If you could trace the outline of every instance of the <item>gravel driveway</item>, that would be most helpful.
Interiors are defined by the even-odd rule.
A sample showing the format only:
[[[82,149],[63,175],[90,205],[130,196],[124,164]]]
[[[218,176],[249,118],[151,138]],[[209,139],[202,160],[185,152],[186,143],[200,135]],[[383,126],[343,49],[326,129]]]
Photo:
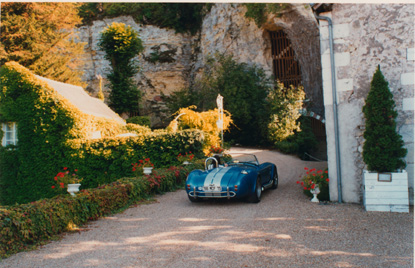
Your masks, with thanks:
[[[408,213],[365,212],[361,205],[351,204],[319,204],[311,203],[295,182],[304,174],[304,167],[326,168],[326,162],[307,162],[275,152],[260,150],[233,148],[233,151],[241,151],[255,153],[261,162],[267,161],[277,163],[280,181],[279,189],[265,191],[259,204],[231,201],[212,201],[200,203],[190,203],[184,190],[157,196],[157,202],[130,208],[122,213],[92,222],[82,232],[69,234],[59,241],[52,242],[35,251],[19,253],[0,262],[0,267],[147,267],[155,268],[168,267],[340,267],[413,267],[413,209]]]

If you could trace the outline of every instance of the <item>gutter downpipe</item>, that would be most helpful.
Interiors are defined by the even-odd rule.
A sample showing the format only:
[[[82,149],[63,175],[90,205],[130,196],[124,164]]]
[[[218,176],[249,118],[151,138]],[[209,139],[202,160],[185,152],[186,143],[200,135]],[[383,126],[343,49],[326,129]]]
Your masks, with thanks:
[[[315,14],[316,19],[321,20],[325,20],[328,22],[329,34],[329,44],[330,52],[331,72],[332,88],[333,106],[333,117],[334,123],[335,141],[336,161],[336,165],[338,193],[338,202],[342,204],[342,187],[340,159],[339,133],[338,128],[339,128],[338,123],[337,100],[337,95],[335,65],[334,55],[333,42],[333,26],[331,18],[324,16],[320,16]]]

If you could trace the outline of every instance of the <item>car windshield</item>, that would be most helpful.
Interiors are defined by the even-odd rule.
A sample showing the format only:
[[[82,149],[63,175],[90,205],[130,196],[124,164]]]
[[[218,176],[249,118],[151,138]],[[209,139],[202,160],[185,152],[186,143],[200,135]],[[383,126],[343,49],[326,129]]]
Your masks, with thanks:
[[[258,161],[255,155],[251,154],[240,154],[232,153],[231,155],[232,159],[228,161],[228,164],[237,164],[241,163],[245,164],[247,163],[257,165],[259,165]]]

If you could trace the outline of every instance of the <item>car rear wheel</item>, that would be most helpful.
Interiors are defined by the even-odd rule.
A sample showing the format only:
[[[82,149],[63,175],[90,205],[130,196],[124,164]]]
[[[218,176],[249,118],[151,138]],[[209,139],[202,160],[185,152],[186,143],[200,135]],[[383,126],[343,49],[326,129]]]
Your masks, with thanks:
[[[277,170],[275,167],[274,169],[273,181],[272,184],[271,189],[276,189],[278,188],[278,184],[279,180]]]
[[[256,179],[255,189],[251,196],[250,196],[248,201],[252,203],[259,203],[261,201],[262,191],[261,179],[258,175],[257,181]]]

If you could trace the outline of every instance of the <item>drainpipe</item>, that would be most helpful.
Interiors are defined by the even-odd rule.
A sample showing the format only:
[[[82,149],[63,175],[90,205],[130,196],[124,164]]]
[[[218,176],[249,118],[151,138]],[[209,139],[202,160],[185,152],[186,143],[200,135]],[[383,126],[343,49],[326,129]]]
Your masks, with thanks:
[[[333,40],[333,26],[332,21],[329,17],[321,16],[315,14],[316,19],[321,20],[325,20],[328,22],[329,30],[329,46],[330,52],[331,72],[332,86],[333,108],[334,131],[335,133],[335,144],[337,176],[338,196],[338,202],[342,204],[342,193],[341,174],[340,157],[340,153],[338,123],[337,100],[337,95],[335,65],[334,57]]]

